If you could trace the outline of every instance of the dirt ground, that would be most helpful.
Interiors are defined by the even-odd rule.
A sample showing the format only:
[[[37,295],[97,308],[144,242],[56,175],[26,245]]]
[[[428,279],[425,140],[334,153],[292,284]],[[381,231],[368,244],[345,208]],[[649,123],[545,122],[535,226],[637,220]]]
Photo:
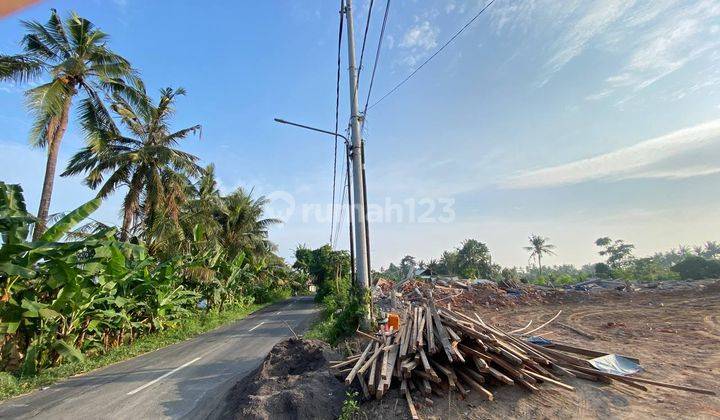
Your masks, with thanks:
[[[533,318],[535,327],[563,310],[558,320],[537,333],[549,339],[596,350],[639,358],[645,371],[637,375],[644,378],[720,391],[720,281],[709,285],[698,285],[696,289],[677,291],[647,290],[629,293],[613,291],[559,295],[550,302],[493,309],[481,306],[476,308],[477,313],[486,321],[509,330],[522,327]],[[663,418],[701,419],[720,418],[720,397],[697,394],[647,385],[648,393],[619,384],[603,385],[581,379],[563,379],[577,390],[572,392],[545,385],[541,393],[530,393],[518,387],[498,386],[493,389],[495,402],[486,401],[473,393],[467,399],[434,397],[434,407],[421,407],[419,413],[422,418],[463,419],[528,418],[627,418],[634,419]],[[363,403],[360,418],[385,419],[408,418],[407,405],[395,389],[381,400]],[[576,331],[565,328],[559,324],[571,325]]]

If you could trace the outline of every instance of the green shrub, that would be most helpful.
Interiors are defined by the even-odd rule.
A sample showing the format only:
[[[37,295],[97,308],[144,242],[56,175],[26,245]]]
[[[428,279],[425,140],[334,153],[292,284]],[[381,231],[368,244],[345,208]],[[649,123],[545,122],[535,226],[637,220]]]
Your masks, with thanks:
[[[694,279],[715,278],[720,277],[720,261],[714,260],[710,260],[697,256],[688,256],[682,261],[672,267],[671,270],[677,273],[683,279]]]
[[[606,279],[612,277],[612,271],[609,265],[601,262],[594,265],[594,272],[596,277]]]
[[[346,398],[343,404],[339,420],[350,420],[354,418],[359,412],[359,405],[357,400],[358,392],[354,391],[346,391]]]
[[[559,286],[573,284],[578,282],[578,279],[574,277],[567,274],[561,274],[557,276],[555,276],[552,280],[553,284]]]
[[[624,270],[623,274],[619,278],[640,282],[653,282],[669,280],[676,280],[681,277],[675,272],[664,266],[656,259],[652,257],[632,260]]]

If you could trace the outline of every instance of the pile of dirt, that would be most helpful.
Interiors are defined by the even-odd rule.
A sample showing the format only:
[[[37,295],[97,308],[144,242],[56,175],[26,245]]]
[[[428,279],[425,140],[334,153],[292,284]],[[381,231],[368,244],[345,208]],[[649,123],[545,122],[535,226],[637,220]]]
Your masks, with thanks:
[[[332,419],[338,418],[345,396],[344,384],[328,371],[328,360],[341,358],[332,352],[327,344],[319,340],[297,339],[292,338],[276,344],[258,369],[236,384],[228,394],[224,409],[216,418],[231,419]]]

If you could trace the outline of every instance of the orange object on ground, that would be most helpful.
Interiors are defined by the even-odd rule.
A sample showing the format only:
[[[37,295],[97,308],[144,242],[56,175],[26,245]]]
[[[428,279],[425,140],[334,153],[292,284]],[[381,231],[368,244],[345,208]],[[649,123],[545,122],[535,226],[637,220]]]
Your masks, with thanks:
[[[399,319],[399,315],[395,313],[389,313],[388,316],[387,328],[389,329],[392,328],[396,331],[400,330],[399,329],[399,325],[400,321]]]

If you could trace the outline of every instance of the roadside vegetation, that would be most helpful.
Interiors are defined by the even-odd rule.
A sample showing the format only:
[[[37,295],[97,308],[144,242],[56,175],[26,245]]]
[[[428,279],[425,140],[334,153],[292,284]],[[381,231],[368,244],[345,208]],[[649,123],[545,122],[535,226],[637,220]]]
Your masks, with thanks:
[[[88,357],[78,361],[69,362],[45,369],[35,375],[18,376],[7,372],[0,372],[0,400],[11,398],[54,383],[62,379],[78,374],[87,372],[162,348],[212,330],[233,321],[241,319],[266,305],[263,304],[251,304],[244,306],[234,306],[225,310],[204,312],[178,320],[174,327],[145,335],[126,345],[111,348],[106,352],[96,357]]]
[[[267,200],[239,188],[225,195],[219,190],[213,165],[201,166],[199,158],[183,150],[183,142],[200,133],[201,125],[173,129],[172,118],[179,100],[186,92],[181,88],[163,88],[156,97],[150,93],[129,61],[109,50],[108,36],[87,20],[73,13],[63,20],[54,9],[46,23],[24,22],[27,33],[21,40],[22,53],[0,56],[0,80],[19,83],[40,82],[26,92],[27,104],[35,120],[30,136],[31,145],[48,149],[48,162],[37,216],[28,211],[21,186],[0,182],[0,379],[0,399],[79,373],[170,344],[229,322],[268,302],[307,292],[308,273],[291,267],[275,254],[276,246],[268,239],[268,228],[279,221],[263,217]],[[78,124],[85,136],[85,146],[74,154],[61,176],[80,176],[97,197],[75,209],[61,214],[49,215],[59,148],[68,123]],[[91,217],[107,196],[122,194],[121,227],[102,224]]]
[[[320,339],[334,345],[340,340],[354,333],[359,323],[362,309],[359,303],[361,299],[356,288],[351,279],[351,264],[349,252],[342,250],[333,250],[328,244],[313,250],[301,246],[296,249],[294,268],[303,273],[307,274],[316,288],[315,301],[322,305],[322,318],[314,324],[305,336],[309,338]]]

